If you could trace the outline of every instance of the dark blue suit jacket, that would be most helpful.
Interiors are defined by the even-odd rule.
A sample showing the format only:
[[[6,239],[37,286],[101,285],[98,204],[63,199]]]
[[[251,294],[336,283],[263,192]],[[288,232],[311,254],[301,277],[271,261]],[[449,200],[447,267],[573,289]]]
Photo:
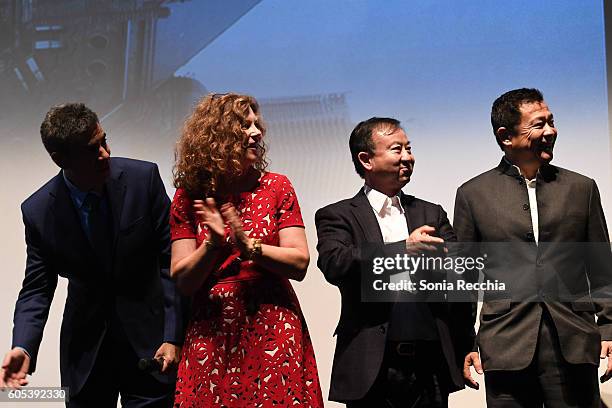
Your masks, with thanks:
[[[27,248],[27,261],[24,281],[16,305],[14,318],[13,345],[24,347],[31,355],[30,371],[34,371],[43,331],[59,276],[67,278],[69,283],[60,339],[60,358],[62,385],[70,387],[70,394],[74,395],[81,389],[93,365],[102,340],[111,319],[119,319],[131,345],[139,357],[150,359],[163,342],[182,343],[184,335],[184,315],[179,294],[169,275],[170,253],[169,212],[170,202],[155,164],[123,158],[111,158],[111,175],[105,184],[112,217],[113,244],[111,253],[101,256],[92,248],[82,227],[68,189],[61,172],[22,203],[22,210]],[[173,381],[171,377],[159,376],[160,381]]]

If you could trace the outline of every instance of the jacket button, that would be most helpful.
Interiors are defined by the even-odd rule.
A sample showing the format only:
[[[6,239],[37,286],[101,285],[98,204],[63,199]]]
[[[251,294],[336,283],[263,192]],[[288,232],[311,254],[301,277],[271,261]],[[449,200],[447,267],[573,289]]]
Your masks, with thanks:
[[[528,211],[530,208],[528,204],[523,204],[523,210]]]
[[[533,232],[529,232],[525,234],[525,238],[530,241],[534,240],[534,236]]]
[[[382,334],[385,334],[386,330],[387,329],[383,326],[381,326],[380,325],[379,330]]]

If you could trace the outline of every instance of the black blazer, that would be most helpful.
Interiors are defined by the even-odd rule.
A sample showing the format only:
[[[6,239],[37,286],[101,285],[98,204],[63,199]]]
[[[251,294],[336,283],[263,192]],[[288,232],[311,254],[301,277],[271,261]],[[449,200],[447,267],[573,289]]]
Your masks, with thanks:
[[[548,309],[556,327],[563,356],[570,363],[599,365],[600,339],[612,340],[612,311],[609,300],[609,289],[612,282],[612,260],[607,229],[598,191],[595,181],[579,174],[551,165],[543,166],[537,178],[536,193],[538,210],[539,240],[536,246],[533,232],[526,184],[516,168],[503,159],[497,167],[468,181],[457,190],[454,218],[454,227],[459,241],[476,243],[493,248],[494,254],[489,256],[484,271],[487,276],[513,285],[512,292],[496,298],[485,295],[481,312],[478,343],[485,370],[518,370],[527,367],[532,360],[536,345],[543,308]],[[595,248],[586,248],[585,243],[601,243]],[[592,302],[590,292],[594,290],[599,298]],[[593,316],[598,311],[597,325]],[[500,251],[491,246],[492,241],[498,247]]]
[[[23,346],[31,355],[31,373],[35,370],[37,355],[59,275],[68,279],[68,290],[60,337],[60,362],[62,385],[70,387],[71,396],[79,391],[92,367],[109,321],[114,315],[118,317],[136,354],[142,358],[151,358],[163,342],[183,343],[184,322],[180,296],[169,275],[170,252],[169,213],[170,202],[155,164],[123,158],[111,158],[111,173],[106,187],[111,209],[114,235],[112,252],[102,259],[94,252],[80,223],[78,215],[61,172],[22,203],[22,210],[27,248],[27,259],[24,282],[16,303],[13,334],[13,346]],[[169,382],[175,379],[165,376],[156,376],[160,381]]]
[[[337,342],[333,365],[329,399],[337,401],[357,400],[365,396],[372,385],[380,369],[384,353],[392,303],[361,303],[360,262],[371,259],[372,255],[363,245],[372,248],[378,246],[382,252],[388,247],[394,254],[406,249],[404,241],[385,246],[376,217],[362,189],[355,197],[335,203],[318,210],[315,216],[318,238],[317,248],[319,253],[317,264],[328,281],[339,288],[341,295],[341,317],[335,332]],[[451,381],[449,392],[464,388],[464,382],[459,368],[463,364],[457,358],[470,348],[473,341],[473,329],[471,311],[470,316],[451,320],[447,308],[434,307],[430,304],[441,341],[443,354],[448,364]],[[455,236],[444,211],[440,206],[407,195],[401,194],[401,202],[404,209],[409,231],[426,224],[436,228],[436,233],[446,241],[455,241]]]

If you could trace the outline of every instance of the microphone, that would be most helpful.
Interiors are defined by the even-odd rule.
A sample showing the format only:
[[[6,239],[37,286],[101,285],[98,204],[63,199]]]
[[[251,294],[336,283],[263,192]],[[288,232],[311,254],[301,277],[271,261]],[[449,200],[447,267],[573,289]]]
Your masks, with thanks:
[[[139,360],[138,364],[138,368],[142,371],[144,371],[150,373],[157,372],[161,372],[161,370],[163,366],[163,362],[154,358],[143,358]]]

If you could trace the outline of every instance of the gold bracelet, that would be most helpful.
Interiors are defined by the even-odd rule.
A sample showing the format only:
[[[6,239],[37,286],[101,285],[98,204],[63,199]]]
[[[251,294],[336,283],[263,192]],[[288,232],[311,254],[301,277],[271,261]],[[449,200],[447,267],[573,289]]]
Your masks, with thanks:
[[[260,239],[252,239],[251,241],[252,247],[248,250],[247,257],[251,261],[254,257],[259,256],[262,254],[262,240]]]
[[[218,245],[213,242],[212,240],[208,239],[207,238],[204,242],[205,248],[206,246],[207,251],[209,250],[213,250],[219,247],[218,246]]]

